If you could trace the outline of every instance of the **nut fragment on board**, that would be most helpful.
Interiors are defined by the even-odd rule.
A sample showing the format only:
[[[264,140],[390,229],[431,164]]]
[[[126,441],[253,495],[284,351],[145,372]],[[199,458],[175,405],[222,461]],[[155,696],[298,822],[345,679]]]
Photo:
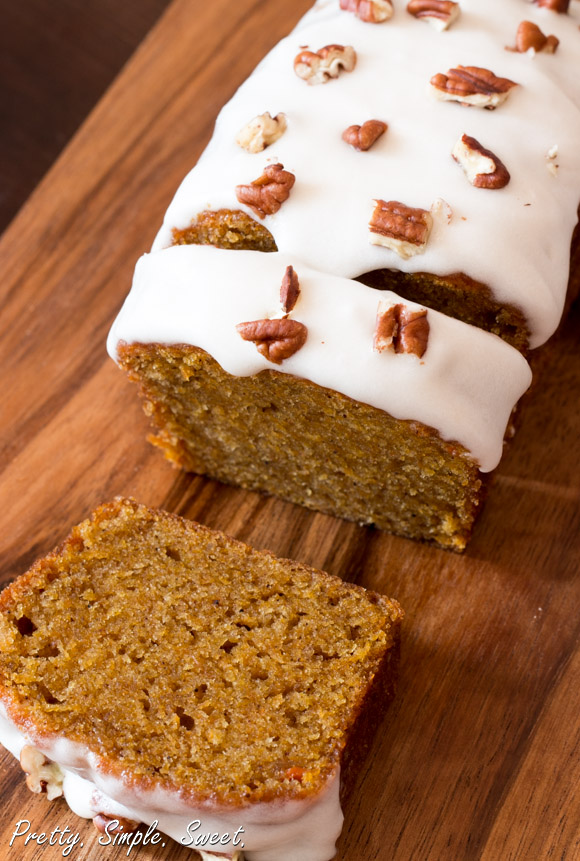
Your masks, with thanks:
[[[295,181],[295,175],[285,170],[281,163],[266,166],[263,174],[249,185],[238,185],[235,190],[238,201],[247,205],[261,218],[276,213],[288,198]]]
[[[267,359],[275,364],[279,364],[296,353],[304,344],[307,338],[307,327],[302,323],[285,317],[280,319],[265,319],[240,323],[235,327],[244,340],[254,342],[259,352]]]
[[[452,151],[452,156],[462,168],[468,180],[474,187],[492,190],[498,190],[505,187],[510,182],[510,174],[501,160],[491,151],[485,148],[473,137],[463,134],[456,144]]]
[[[447,74],[439,73],[432,77],[430,83],[430,92],[437,99],[443,101],[456,101],[464,105],[479,107],[493,110],[506,100],[512,88],[518,86],[515,82],[505,78],[498,77],[490,70],[483,68],[471,66],[460,66],[449,70]]]
[[[351,125],[343,132],[342,137],[344,141],[359,151],[368,151],[379,138],[386,132],[388,128],[387,124],[379,120],[372,119],[367,121],[360,125]]]
[[[439,31],[443,31],[449,28],[460,16],[460,7],[459,3],[452,0],[410,0],[407,6],[407,11],[417,19],[426,21]]]
[[[536,53],[541,52],[553,54],[557,49],[559,42],[558,38],[553,35],[546,36],[539,27],[535,23],[528,21],[522,21],[518,28],[516,36],[516,43],[514,47],[507,46],[506,49],[514,52],[525,53],[530,50]]]
[[[369,224],[372,244],[383,246],[395,252],[403,259],[407,259],[415,255],[423,253],[426,247],[433,224],[432,214],[423,209],[410,207],[398,201],[386,201],[378,199]]]
[[[59,765],[51,761],[40,751],[31,745],[24,745],[20,754],[20,764],[23,770],[27,774],[26,785],[33,793],[45,793],[49,801],[62,796],[64,775]]]
[[[273,118],[269,112],[265,112],[251,120],[241,129],[236,138],[237,144],[250,153],[257,153],[262,151],[275,142],[283,135],[287,128],[287,120],[284,113],[279,113]]]
[[[389,350],[399,353],[413,354],[422,358],[427,349],[430,328],[426,309],[414,310],[403,304],[388,305],[384,302],[379,302],[375,326],[373,349],[377,352],[383,352]]]
[[[381,23],[388,20],[392,17],[394,10],[391,0],[340,0],[340,8],[354,13],[362,20],[369,23]]]
[[[352,46],[347,46],[332,44],[323,47],[316,52],[308,50],[303,50],[294,59],[294,69],[297,75],[311,85],[327,83],[330,79],[338,77],[341,71],[352,72],[356,65],[356,52]]]

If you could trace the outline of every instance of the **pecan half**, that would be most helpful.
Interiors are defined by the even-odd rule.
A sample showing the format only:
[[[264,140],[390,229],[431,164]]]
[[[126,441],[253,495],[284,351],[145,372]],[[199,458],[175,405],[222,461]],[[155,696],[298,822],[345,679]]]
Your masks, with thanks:
[[[130,819],[99,813],[93,819],[93,823],[97,831],[113,835],[128,832],[133,832],[139,827],[140,823]]]
[[[287,266],[280,290],[280,302],[285,313],[290,313],[295,306],[300,293],[299,279],[295,271],[292,266]]]
[[[403,304],[388,305],[384,302],[379,302],[376,320],[373,348],[376,352],[391,350],[397,353],[410,353],[422,358],[427,348],[430,328],[426,309],[418,310],[413,310]]]
[[[407,11],[416,18],[425,20],[438,30],[443,31],[449,28],[460,16],[460,7],[458,2],[452,2],[452,0],[410,0],[407,6]]]
[[[522,21],[518,28],[516,36],[516,43],[514,47],[506,46],[506,50],[517,52],[524,53],[531,49],[535,52],[554,53],[559,45],[559,40],[555,35],[546,36],[535,23],[528,21]]]
[[[340,0],[340,8],[346,11],[354,12],[361,20],[371,23],[380,23],[390,19],[394,11],[391,0]]]
[[[459,66],[448,71],[447,75],[439,73],[432,77],[430,82],[432,94],[438,99],[444,101],[457,101],[465,105],[481,107],[492,110],[505,101],[511,89],[518,84],[508,79],[498,77],[488,69],[483,68]]]
[[[402,203],[395,201],[388,202],[378,199],[369,224],[372,244],[384,246],[394,251],[401,257],[405,259],[424,252],[433,223],[432,216],[428,211],[418,208],[411,208]]]
[[[305,343],[307,336],[307,327],[300,322],[286,318],[280,319],[265,319],[240,323],[235,327],[243,339],[254,342],[259,352],[267,359],[276,364],[281,364],[283,360],[287,359],[297,352]]]
[[[496,190],[504,187],[510,182],[510,175],[506,167],[493,152],[485,148],[473,137],[464,134],[457,142],[452,152],[453,157],[463,169],[470,183],[475,187]]]
[[[569,4],[570,0],[532,0],[532,2],[536,3],[538,6],[543,7],[558,13],[567,13],[569,8]]]
[[[343,132],[342,137],[344,141],[359,151],[368,151],[378,139],[386,132],[388,128],[387,124],[379,120],[373,119],[365,122],[361,125],[351,125]]]
[[[59,765],[51,761],[40,751],[30,745],[25,745],[22,749],[20,755],[20,764],[23,770],[27,774],[26,785],[33,793],[46,793],[48,801],[63,796],[63,783],[64,775]]]
[[[251,153],[257,153],[262,151],[276,141],[283,135],[287,128],[287,120],[284,113],[279,113],[273,119],[269,112],[265,112],[251,120],[241,129],[236,138],[236,142],[244,149]]]
[[[276,213],[288,198],[295,181],[295,175],[283,169],[283,165],[279,163],[266,166],[263,174],[249,185],[238,185],[235,190],[238,201],[247,205],[261,218]]]
[[[337,78],[342,70],[350,73],[356,66],[356,53],[353,47],[333,44],[324,47],[315,52],[304,50],[295,57],[294,64],[294,69],[297,75],[311,85],[327,83],[331,78]]]

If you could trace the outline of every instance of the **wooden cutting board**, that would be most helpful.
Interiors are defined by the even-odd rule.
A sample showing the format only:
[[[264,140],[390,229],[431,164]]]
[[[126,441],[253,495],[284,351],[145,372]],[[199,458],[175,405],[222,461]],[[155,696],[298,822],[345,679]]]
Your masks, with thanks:
[[[496,475],[489,500],[467,553],[462,557],[174,471],[145,440],[148,428],[132,387],[105,354],[105,336],[129,287],[134,262],[150,245],[172,193],[208,141],[217,112],[270,47],[290,30],[312,0],[174,1],[172,5],[1,240],[0,367],[0,510],[0,581],[5,584],[53,546],[97,504],[120,493],[183,514],[263,548],[298,559],[399,599],[406,611],[400,690],[381,727],[356,792],[349,798],[338,857],[344,861],[498,861],[580,858],[579,740],[580,736],[580,582],[580,371],[578,303],[559,334],[543,352],[541,378],[524,409],[521,429]],[[60,859],[65,848],[12,837],[20,819],[28,819],[31,834],[67,828],[81,837],[67,857],[83,859],[126,858],[126,849],[98,846],[92,825],[73,816],[62,801],[51,803],[27,792],[18,765],[5,753],[0,756],[0,858]],[[132,857],[192,859],[191,851],[170,842],[133,850]]]

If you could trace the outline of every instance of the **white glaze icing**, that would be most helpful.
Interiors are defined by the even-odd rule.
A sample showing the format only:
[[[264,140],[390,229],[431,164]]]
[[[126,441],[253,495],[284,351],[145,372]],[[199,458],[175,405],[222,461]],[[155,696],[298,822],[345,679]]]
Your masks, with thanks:
[[[340,9],[338,0],[319,0],[291,34],[273,49],[218,116],[215,134],[195,169],[185,178],[167,212],[154,249],[170,245],[172,227],[185,228],[199,211],[224,207],[252,211],[236,201],[235,186],[258,178],[267,162],[280,162],[297,176],[291,195],[278,213],[264,220],[280,250],[322,271],[350,277],[383,267],[440,274],[463,272],[491,287],[498,301],[520,307],[527,318],[533,347],[543,343],[556,329],[563,310],[568,275],[570,242],[580,195],[580,0],[571,0],[569,15],[560,15],[523,0],[461,0],[461,18],[442,34],[406,13],[406,3],[398,2],[393,18],[385,24],[369,24]],[[452,223],[438,219],[424,254],[404,261],[392,251],[370,244],[368,226],[374,199],[398,200],[410,206],[429,209],[434,200],[441,197],[453,207]],[[506,103],[493,112],[435,101],[427,91],[431,76],[460,64],[480,66],[517,82]],[[450,155],[456,140],[466,132],[500,157],[512,175],[510,184],[497,192],[472,187]],[[331,43],[355,46],[358,58],[355,70],[321,86],[308,86],[293,73],[293,60],[302,45],[314,50]],[[258,155],[245,152],[234,142],[240,127],[266,110],[286,113],[289,129],[273,146]],[[517,54],[504,49],[514,44],[517,27],[524,18],[538,24],[547,35],[553,33],[561,40],[556,54]],[[344,128],[371,118],[387,121],[389,130],[368,153],[356,152],[340,139]],[[560,166],[556,176],[546,169],[545,153],[557,143]]]
[[[231,251],[192,245],[175,246],[145,255],[137,264],[133,287],[109,334],[108,351],[116,360],[118,342],[135,343],[191,344],[208,351],[229,374],[244,376],[269,368],[296,375],[388,412],[397,418],[417,420],[437,429],[444,439],[459,441],[473,455],[484,472],[495,468],[501,456],[503,437],[512,409],[531,381],[530,367],[520,353],[495,336],[429,309],[430,332],[427,350],[422,359],[412,354],[378,353],[372,349],[378,302],[402,302],[394,293],[376,290],[350,280],[311,269],[293,255],[278,253],[260,254],[253,251]],[[237,323],[282,315],[279,303],[280,285],[287,266],[292,264],[300,281],[301,293],[291,317],[307,325],[309,338],[299,351],[279,365],[274,365],[261,355],[252,342],[244,341],[236,330]]]
[[[209,834],[230,835],[230,842],[212,846],[215,851],[235,855],[243,842],[244,857],[249,861],[328,861],[335,855],[335,844],[341,830],[343,818],[339,800],[340,773],[338,768],[324,790],[313,800],[260,803],[236,811],[210,804],[197,808],[187,804],[176,794],[163,789],[152,791],[140,791],[99,770],[97,757],[86,748],[62,738],[52,741],[27,738],[11,721],[4,707],[0,702],[0,743],[18,759],[24,744],[32,744],[60,766],[65,774],[63,789],[65,800],[73,812],[84,818],[92,818],[98,813],[131,819],[151,825],[178,842],[195,849],[191,837]],[[237,835],[238,842],[233,846],[233,837],[241,826],[245,830]],[[190,826],[199,820],[200,826]]]

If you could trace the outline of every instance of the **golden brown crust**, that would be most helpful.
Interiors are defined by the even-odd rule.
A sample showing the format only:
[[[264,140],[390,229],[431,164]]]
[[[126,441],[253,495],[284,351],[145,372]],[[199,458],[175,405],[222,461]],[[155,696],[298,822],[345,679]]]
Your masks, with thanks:
[[[405,299],[416,302],[493,333],[499,336],[526,355],[528,347],[529,334],[523,313],[515,307],[496,302],[489,288],[462,273],[455,273],[444,276],[437,276],[426,272],[408,273],[391,269],[372,270],[360,276],[357,280],[373,288],[393,291]]]
[[[187,228],[173,230],[173,245],[186,244],[212,245],[221,248],[233,250],[255,250],[265,252],[273,252],[278,250],[271,232],[242,210],[221,209],[216,211],[206,211],[199,213]]]

